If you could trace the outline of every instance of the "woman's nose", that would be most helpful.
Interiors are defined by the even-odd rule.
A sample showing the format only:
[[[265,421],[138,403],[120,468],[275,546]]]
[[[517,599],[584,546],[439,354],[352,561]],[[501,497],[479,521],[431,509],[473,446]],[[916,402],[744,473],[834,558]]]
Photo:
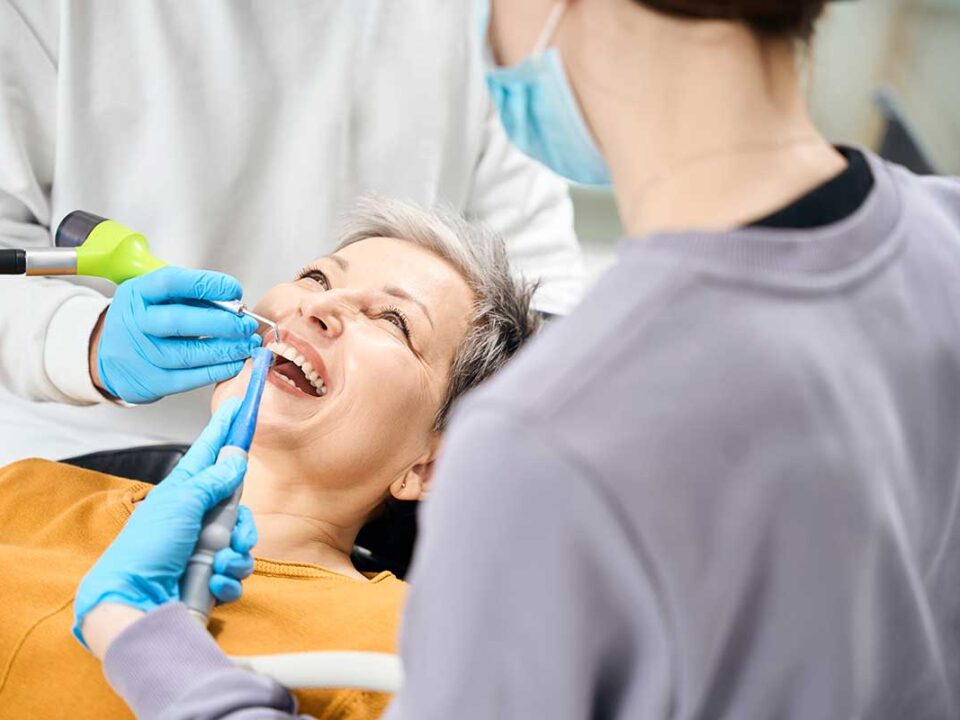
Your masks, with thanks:
[[[346,294],[333,290],[322,293],[312,293],[301,299],[300,306],[300,313],[315,330],[331,338],[339,336],[343,330],[345,318],[358,310],[351,304]]]

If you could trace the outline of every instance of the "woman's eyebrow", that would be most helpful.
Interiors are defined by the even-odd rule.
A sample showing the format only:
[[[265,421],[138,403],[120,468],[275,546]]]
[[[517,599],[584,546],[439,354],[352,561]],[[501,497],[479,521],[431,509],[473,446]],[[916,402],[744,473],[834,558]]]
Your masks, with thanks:
[[[349,269],[349,264],[346,260],[336,254],[332,254],[325,257],[332,260],[339,266],[341,270],[346,271]]]
[[[435,329],[435,326],[431,316],[426,306],[420,300],[401,288],[393,286],[384,287],[384,292],[395,297],[413,302],[419,307],[430,323],[431,327]]]

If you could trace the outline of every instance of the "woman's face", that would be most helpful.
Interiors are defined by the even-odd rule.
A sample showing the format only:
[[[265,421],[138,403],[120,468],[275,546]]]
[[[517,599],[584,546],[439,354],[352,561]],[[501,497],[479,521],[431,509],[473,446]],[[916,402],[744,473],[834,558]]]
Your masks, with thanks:
[[[372,501],[417,464],[431,459],[435,445],[434,418],[445,396],[454,354],[466,332],[474,295],[457,269],[438,256],[413,243],[391,238],[367,238],[309,264],[293,281],[272,288],[254,310],[278,322],[280,329],[279,344],[269,331],[263,341],[278,355],[263,394],[253,449],[277,456],[278,449],[290,471],[330,487],[349,489],[364,486]],[[250,362],[237,377],[219,385],[213,397],[214,409],[228,396],[242,396],[249,380]]]

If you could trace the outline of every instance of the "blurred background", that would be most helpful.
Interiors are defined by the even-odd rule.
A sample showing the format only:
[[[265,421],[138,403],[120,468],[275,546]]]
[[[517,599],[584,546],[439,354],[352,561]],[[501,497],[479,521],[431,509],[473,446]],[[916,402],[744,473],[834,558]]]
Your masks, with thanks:
[[[808,96],[815,121],[831,141],[866,146],[918,171],[931,170],[941,174],[960,175],[960,0],[858,0],[831,3],[819,25],[806,70]],[[608,191],[573,188],[578,233],[584,248],[588,276],[592,282],[612,260],[620,229],[613,200]]]

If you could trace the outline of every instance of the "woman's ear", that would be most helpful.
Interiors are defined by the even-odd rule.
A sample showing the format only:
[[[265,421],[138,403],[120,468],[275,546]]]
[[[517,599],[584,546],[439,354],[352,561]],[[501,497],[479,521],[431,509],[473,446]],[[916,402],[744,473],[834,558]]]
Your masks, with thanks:
[[[433,432],[431,436],[427,449],[414,465],[409,468],[401,477],[394,481],[390,488],[390,492],[394,499],[408,501],[425,499],[431,487],[434,467],[440,444],[440,433]]]

